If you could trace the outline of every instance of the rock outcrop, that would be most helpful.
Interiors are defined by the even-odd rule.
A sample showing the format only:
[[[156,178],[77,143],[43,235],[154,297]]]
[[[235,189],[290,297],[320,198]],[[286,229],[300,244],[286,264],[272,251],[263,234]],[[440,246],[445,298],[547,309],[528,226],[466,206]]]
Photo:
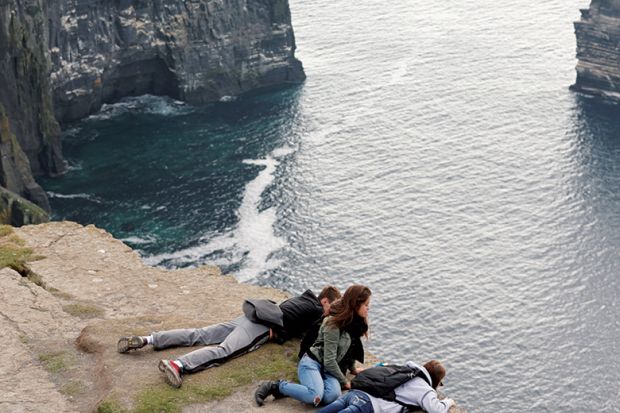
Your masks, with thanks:
[[[578,63],[576,67],[577,74],[576,83],[570,88],[574,90],[593,95],[602,96],[614,99],[620,99],[620,49],[618,45],[620,41],[620,0],[592,0],[589,9],[581,9],[581,20],[574,23],[577,42],[577,53]]]
[[[167,385],[157,367],[158,359],[173,358],[190,350],[179,348],[155,352],[150,347],[126,354],[116,353],[116,342],[119,336],[129,333],[144,334],[159,330],[183,327],[199,327],[228,320],[240,314],[243,299],[250,297],[281,301],[287,297],[282,291],[251,285],[239,284],[231,277],[221,275],[216,267],[205,267],[171,271],[145,266],[135,252],[103,230],[68,222],[53,222],[47,224],[24,226],[7,235],[6,227],[1,232],[14,243],[16,234],[39,260],[27,263],[21,274],[9,268],[0,269],[0,343],[5,355],[0,360],[0,410],[4,413],[79,412],[183,411],[188,412],[256,412],[252,394],[259,380],[296,377],[297,342],[282,345],[268,344],[256,351],[206,371],[186,376],[182,389],[174,389]],[[264,413],[307,412],[316,410],[291,399],[268,403],[259,410]],[[465,413],[460,408],[454,407],[450,413]],[[0,235],[0,252],[6,240]]]
[[[49,221],[49,215],[41,208],[35,204],[4,188],[0,187],[0,224],[6,224],[14,226],[43,223]]]
[[[59,123],[77,120],[97,111],[104,103],[114,102],[123,97],[146,94],[165,95],[194,104],[199,104],[261,88],[304,81],[305,76],[301,63],[294,57],[295,45],[288,0],[157,0],[151,1],[133,0],[111,1],[71,0],[0,0],[0,152],[1,158],[0,185],[49,210],[48,198],[34,180],[33,175],[58,175],[66,172],[61,151]]]
[[[141,334],[163,329],[187,326],[201,326],[234,318],[240,314],[243,298],[262,297],[280,301],[286,297],[281,291],[237,283],[232,277],[221,275],[217,268],[211,267],[172,271],[145,266],[135,252],[103,230],[68,222],[55,222],[46,224],[16,228],[15,232],[35,254],[43,259],[27,263],[30,274],[27,278],[8,268],[0,270],[0,342],[7,357],[0,358],[0,370],[11,373],[0,376],[0,412],[92,412],[100,405],[130,409],[135,406],[141,393],[147,391],[171,392],[157,368],[157,360],[188,352],[184,349],[156,352],[149,350],[122,355],[116,352],[116,341],[120,335],[131,333]],[[217,379],[229,369],[240,369],[240,365],[233,363],[228,367],[193,375],[186,380],[187,388],[170,394],[184,396],[197,386],[207,389],[210,380]],[[295,349],[274,345],[258,351],[237,363],[251,363],[254,357],[275,357]]]

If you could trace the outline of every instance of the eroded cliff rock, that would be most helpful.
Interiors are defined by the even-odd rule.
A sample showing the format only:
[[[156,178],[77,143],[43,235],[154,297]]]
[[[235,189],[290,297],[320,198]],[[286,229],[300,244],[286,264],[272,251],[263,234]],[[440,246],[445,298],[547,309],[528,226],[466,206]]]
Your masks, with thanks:
[[[0,0],[0,154],[1,158],[0,185],[49,211],[49,203],[44,192],[34,180],[33,175],[60,175],[66,170],[61,151],[59,122],[74,121],[95,112],[105,103],[115,102],[123,97],[146,94],[165,95],[194,104],[203,103],[261,88],[302,81],[305,77],[301,63],[294,57],[295,45],[288,0],[123,0],[117,1],[93,0]]]
[[[53,116],[49,80],[49,66],[47,57],[46,2],[42,0],[30,0],[26,2],[14,0],[2,0],[0,4],[0,171],[0,185],[22,196],[49,211],[49,203],[43,190],[34,180],[33,175],[42,174],[56,175],[64,172],[65,166],[62,160],[59,125]]]
[[[49,221],[49,216],[46,211],[35,204],[0,186],[0,224],[6,224],[14,226],[43,223]]]
[[[618,45],[620,41],[620,0],[592,0],[589,9],[581,9],[581,20],[575,23],[575,30],[577,42],[577,53],[578,63],[576,67],[577,77],[572,89],[589,94],[603,96],[615,99],[620,99],[620,49]]]
[[[100,1],[65,0],[54,2],[50,10],[50,51],[53,64],[51,76],[56,116],[62,122],[80,118],[99,109],[103,103],[114,101],[124,96],[146,94],[165,95],[191,103],[202,103],[262,87],[303,80],[305,76],[301,64],[294,56],[295,45],[288,0],[212,0]]]

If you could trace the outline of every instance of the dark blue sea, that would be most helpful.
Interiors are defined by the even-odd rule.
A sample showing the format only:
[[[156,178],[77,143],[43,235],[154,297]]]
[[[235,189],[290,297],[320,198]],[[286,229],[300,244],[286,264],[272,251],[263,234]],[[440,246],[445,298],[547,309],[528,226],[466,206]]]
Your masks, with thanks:
[[[472,412],[620,412],[620,105],[582,96],[567,89],[575,81],[575,40],[572,23],[589,3],[585,0],[436,2],[405,0],[378,3],[367,1],[290,0],[298,48],[308,77],[304,85],[239,97],[202,107],[150,96],[125,100],[65,129],[64,149],[71,171],[63,177],[42,182],[52,201],[55,217],[103,227],[139,251],[149,265],[181,267],[215,263],[242,281],[273,286],[295,293],[333,283],[343,288],[352,283],[366,283],[373,289],[370,350],[389,361],[443,359],[448,369],[445,392]]]

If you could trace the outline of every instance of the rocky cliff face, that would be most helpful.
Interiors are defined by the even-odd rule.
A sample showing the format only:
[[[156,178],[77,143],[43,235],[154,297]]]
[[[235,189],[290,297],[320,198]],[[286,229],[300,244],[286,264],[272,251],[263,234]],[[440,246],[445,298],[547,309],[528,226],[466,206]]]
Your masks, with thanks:
[[[103,103],[111,103],[123,97],[145,94],[166,95],[195,104],[204,103],[259,88],[302,81],[305,77],[301,64],[294,56],[295,45],[288,0],[0,0],[0,185],[49,210],[49,203],[43,190],[36,183],[32,175],[58,175],[66,171],[61,152],[59,122],[74,121],[97,111]]]
[[[620,99],[620,47],[620,0],[592,0],[589,9],[581,10],[581,20],[575,23],[575,30],[577,41],[577,53],[578,63],[576,67],[577,75],[576,83],[571,88],[585,93]]]
[[[145,94],[166,95],[192,103],[203,103],[261,87],[304,80],[302,65],[294,56],[295,44],[289,8],[287,0],[196,0],[190,1],[168,0],[145,1],[141,0],[105,1],[64,0],[54,2],[50,9],[50,52],[53,65],[51,77],[56,117],[62,122],[81,118],[99,109],[103,103],[114,101],[124,96]]]
[[[42,0],[19,1],[15,0],[1,0],[0,5],[0,184],[11,191],[21,195],[49,211],[49,205],[45,193],[35,181],[32,174],[61,174],[65,168],[62,159],[60,141],[60,129],[53,115],[49,82],[48,62],[47,57],[46,2]]]

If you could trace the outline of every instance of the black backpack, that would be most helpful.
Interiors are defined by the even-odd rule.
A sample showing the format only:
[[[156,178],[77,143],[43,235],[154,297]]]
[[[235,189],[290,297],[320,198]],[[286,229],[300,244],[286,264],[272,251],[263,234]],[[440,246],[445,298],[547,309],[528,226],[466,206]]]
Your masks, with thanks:
[[[382,365],[366,369],[355,376],[351,382],[351,388],[363,391],[375,397],[400,404],[404,407],[403,411],[408,412],[423,411],[419,406],[406,404],[396,399],[395,389],[404,383],[416,377],[422,378],[430,385],[428,377],[421,369],[404,366],[394,365]]]

